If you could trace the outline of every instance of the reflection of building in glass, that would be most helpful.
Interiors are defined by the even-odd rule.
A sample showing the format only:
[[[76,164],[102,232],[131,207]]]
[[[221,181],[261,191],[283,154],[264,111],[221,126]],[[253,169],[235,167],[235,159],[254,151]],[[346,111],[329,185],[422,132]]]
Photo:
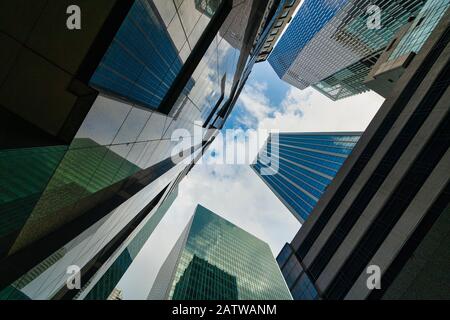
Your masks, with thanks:
[[[309,215],[352,151],[360,137],[361,133],[281,133],[276,135],[275,139],[271,136],[259,154],[255,163],[251,166],[257,174],[301,223],[305,222]],[[267,169],[267,175],[262,171]]]
[[[290,244],[285,246],[277,258],[294,299],[328,299],[332,300],[393,299],[407,300],[450,299],[450,237],[450,122],[449,103],[450,99],[448,70],[450,66],[448,51],[449,45],[450,9],[447,8],[442,18],[400,78],[377,114],[305,223]],[[375,267],[379,267],[381,288],[376,290],[367,285]]]
[[[153,300],[170,299],[203,299],[220,300],[224,299],[257,300],[273,299],[278,300],[290,300],[291,297],[268,244],[248,233],[203,207],[198,205],[193,217],[172,250],[159,272],[148,298]]]
[[[366,79],[365,85],[386,98],[388,97],[394,86],[403,74],[425,43],[439,22],[444,16],[450,5],[450,1],[428,0],[414,19],[410,19],[410,22],[401,28],[371,70]]]
[[[202,13],[208,17],[211,18],[217,10],[221,2],[221,0],[195,0],[195,8]]]
[[[0,257],[7,253],[8,247],[14,240],[18,232],[25,224],[33,208],[39,200],[42,193],[67,150],[66,146],[51,146],[39,148],[20,148],[16,149],[0,150],[0,165],[1,169],[0,176],[0,240],[2,244],[0,246]]]
[[[139,104],[152,109],[157,109],[159,105],[183,66],[183,62],[178,53],[177,49],[156,8],[151,1],[138,0],[131,8],[117,33],[90,81],[90,85],[102,91]],[[190,90],[193,85],[191,79]]]
[[[281,2],[284,1],[283,7],[275,16],[276,19],[272,27],[269,31],[269,34],[262,48],[258,57],[257,62],[267,61],[267,59],[284,30],[291,21],[292,17],[298,6],[302,0],[281,0]]]
[[[183,152],[184,161],[172,161],[172,150],[180,142],[170,139],[175,129],[186,129],[184,138],[189,138],[198,122],[211,129],[220,129],[229,115],[244,84],[263,38],[254,44],[257,35],[263,34],[260,25],[270,29],[270,23],[264,23],[265,12],[272,9],[264,2],[248,0],[237,2],[229,0],[208,2],[207,15],[198,10],[193,1],[142,0],[130,1],[111,0],[81,1],[79,5],[83,8],[82,29],[76,32],[53,25],[66,25],[66,3],[55,0],[35,1],[26,6],[19,2],[0,2],[0,42],[5,54],[0,72],[0,126],[2,130],[0,145],[0,289],[19,283],[27,283],[19,290],[32,299],[66,299],[86,297],[99,280],[114,279],[106,284],[99,282],[99,297],[106,298],[133,258],[148,235],[137,235],[151,220],[158,221],[158,209],[183,177],[189,172],[203,149],[207,149],[218,130],[199,143],[191,141]],[[66,267],[75,263],[82,269],[82,293],[65,287]],[[227,42],[229,27],[244,20],[242,43],[235,47]]]
[[[337,100],[369,90],[364,84],[364,80],[381,53],[388,45],[400,28],[407,23],[410,17],[416,15],[426,1],[422,0],[394,1],[378,0],[374,1],[364,0],[322,0],[318,1],[306,0],[300,9],[269,58],[269,61],[281,79],[301,89],[312,86],[333,100]],[[376,5],[381,11],[381,28],[368,28],[368,22],[371,16],[368,11],[370,5]]]
[[[104,300],[120,280],[127,270],[159,223],[175,200],[178,194],[178,186],[176,189],[171,192],[163,203],[149,219],[119,256],[110,266],[106,266],[101,270],[98,271],[95,277],[100,279],[98,281],[94,281],[92,288],[85,288],[83,292],[87,292],[87,295],[83,294],[80,298],[83,298],[87,300]]]
[[[238,300],[238,295],[237,284],[236,277],[231,275],[217,267],[208,263],[207,261],[194,255],[188,266],[183,273],[175,287],[172,299],[175,300]]]

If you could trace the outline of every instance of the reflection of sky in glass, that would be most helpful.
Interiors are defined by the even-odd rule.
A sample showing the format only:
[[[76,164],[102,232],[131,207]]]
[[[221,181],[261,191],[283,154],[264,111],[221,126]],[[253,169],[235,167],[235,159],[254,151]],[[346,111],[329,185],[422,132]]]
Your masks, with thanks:
[[[305,221],[316,205],[320,198],[334,178],[348,156],[352,151],[360,137],[358,133],[352,135],[338,134],[312,134],[280,133],[278,144],[270,141],[259,154],[257,163],[253,167],[264,182],[268,184],[277,196],[288,208],[300,222]],[[265,164],[275,160],[278,164],[276,169],[268,168]],[[266,175],[260,174],[262,168],[273,171],[273,175]]]
[[[184,167],[179,165],[166,173],[163,177],[155,181],[145,188],[137,195],[126,202],[96,223],[76,238],[63,247],[64,253],[52,266],[47,266],[47,270],[41,270],[41,274],[23,288],[23,292],[33,299],[47,299],[57,292],[65,283],[67,276],[66,271],[68,266],[75,265],[82,267],[110,241],[123,227],[127,225],[136,214],[141,210],[169,183],[179,174]]]
[[[111,94],[120,98],[136,102],[145,108],[157,109],[173,84],[187,57],[209,23],[210,18],[195,8],[195,4],[191,0],[180,3],[170,1],[164,5],[158,0],[155,5],[152,1],[138,0],[134,3],[98,67],[90,81],[90,85],[105,93]],[[189,81],[188,86],[192,86],[192,81]]]
[[[57,160],[36,192],[36,206],[22,206],[24,220],[17,231],[20,233],[11,250],[18,250],[78,217],[83,211],[75,211],[70,215],[62,214],[78,207],[80,202],[89,201],[99,192],[143,169],[147,169],[169,157],[173,148],[178,142],[171,142],[171,133],[180,127],[192,134],[195,121],[206,119],[221,95],[220,82],[226,73],[225,100],[230,94],[240,52],[226,41],[227,30],[223,28],[212,43],[193,75],[193,81],[188,84],[184,93],[189,95],[187,101],[175,114],[165,115],[153,110],[111,97],[110,92],[101,93],[95,101],[68,149],[63,147]],[[156,190],[160,190],[175,179],[176,175],[184,167],[178,166],[168,172],[163,178],[156,181],[106,216],[64,247],[64,252],[55,254],[35,269],[32,280],[28,274],[22,277],[22,282],[28,284],[22,289],[32,297],[48,298],[62,286],[66,267],[71,264],[84,265],[118,233],[121,227],[138,213],[142,204],[146,204],[154,197]],[[191,50],[209,22],[209,18],[195,9],[193,1],[176,2],[155,0],[154,2],[163,22],[159,21],[161,28],[166,28],[178,53],[178,59],[185,61]],[[237,5],[228,18],[227,28],[242,14],[241,5]],[[158,77],[163,77],[172,70],[165,68]],[[176,29],[182,25],[188,30],[187,38],[182,30]],[[138,5],[147,5],[142,0]],[[135,27],[137,21],[130,21]],[[174,2],[179,7],[175,11]],[[133,16],[135,20],[143,17]],[[41,152],[49,152],[43,148]],[[138,49],[133,47],[133,52]]]

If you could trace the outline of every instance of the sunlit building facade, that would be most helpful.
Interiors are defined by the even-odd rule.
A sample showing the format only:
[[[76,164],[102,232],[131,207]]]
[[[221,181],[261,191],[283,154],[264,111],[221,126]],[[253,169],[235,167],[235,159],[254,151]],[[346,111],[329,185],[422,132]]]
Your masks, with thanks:
[[[364,300],[450,300],[450,240],[450,118],[449,105],[450,97],[448,72],[450,65],[448,52],[449,46],[450,8],[443,13],[438,12],[434,17],[443,16],[399,79],[345,163],[291,243],[284,248],[277,258],[295,299]]]
[[[331,133],[286,133],[272,134],[259,154],[255,162],[251,166],[256,173],[301,223],[305,221],[350,154],[358,141],[361,133],[357,132],[349,133]]]
[[[291,296],[268,244],[224,219],[202,206],[198,206],[193,216],[158,273],[148,298],[154,300],[292,300]]]
[[[274,50],[269,58],[270,63],[281,79],[300,89],[305,89],[311,86],[333,100],[337,100],[370,90],[364,84],[364,80],[379,57],[381,53],[388,45],[400,28],[407,23],[409,18],[416,15],[427,0],[388,1],[382,0],[371,1],[367,0],[348,0],[318,1],[306,0]],[[380,28],[373,24],[379,22]]]
[[[369,75],[365,78],[364,85],[386,98],[389,96],[393,88],[425,44],[427,40],[438,24],[443,18],[450,5],[450,1],[428,0],[414,19],[410,19],[409,23],[402,27],[384,51],[376,63],[371,69]]]
[[[252,1],[214,1],[120,0],[72,1],[82,10],[81,29],[73,30],[67,27],[67,2],[52,0],[48,1],[9,1],[0,3],[0,42],[5,54],[0,72],[0,125],[2,132],[0,144],[0,287],[2,300],[22,296],[34,299],[107,298],[134,256],[126,256],[140,230],[144,230],[151,217],[158,217],[158,209],[170,196],[178,183],[189,171],[225,122],[247,78],[271,22],[264,19],[267,3]],[[68,266],[77,266],[81,271],[82,290],[69,290],[66,286]],[[190,141],[196,126],[213,130],[200,141]],[[182,137],[188,141],[173,158],[172,152],[179,144],[179,137],[171,138],[176,129],[183,129]],[[237,24],[242,26],[240,35],[230,28]],[[102,279],[108,279],[108,285],[102,286]]]

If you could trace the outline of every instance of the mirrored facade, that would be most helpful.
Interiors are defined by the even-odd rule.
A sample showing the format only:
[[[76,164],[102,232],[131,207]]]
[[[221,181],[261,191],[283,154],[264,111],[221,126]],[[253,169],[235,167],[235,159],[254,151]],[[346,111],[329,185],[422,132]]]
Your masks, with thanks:
[[[257,238],[207,209],[199,205],[196,210],[193,217],[172,251],[158,274],[148,299],[199,300],[291,300],[291,296],[268,244]]]
[[[269,58],[270,63],[281,79],[301,89],[311,86],[334,101],[370,90],[363,84],[365,79],[382,52],[389,44],[401,27],[407,23],[409,18],[416,15],[427,1],[423,0],[391,1],[381,0],[377,1],[357,0],[310,1],[306,0]],[[379,27],[374,24],[379,22]]]
[[[288,283],[299,276],[309,278],[322,299],[335,300],[375,300],[384,299],[407,300],[446,300],[450,298],[449,276],[450,264],[449,254],[450,206],[450,172],[448,168],[450,161],[449,93],[448,60],[450,12],[448,8],[425,43],[406,68],[393,90],[347,160],[310,216],[290,244],[277,257]],[[307,298],[311,296],[311,287],[305,279],[299,278],[291,289],[294,297]]]
[[[410,18],[408,23],[402,27],[394,37],[382,54],[374,66],[372,66],[369,74],[363,84],[387,99],[394,88],[409,66],[415,59],[431,37],[432,33],[436,31],[436,27],[444,18],[446,12],[450,5],[450,1],[434,1],[431,0],[426,2],[415,18]]]
[[[75,32],[66,28],[66,1],[52,0],[27,2],[17,1],[0,4],[0,41],[7,55],[0,71],[0,108],[2,128],[8,138],[0,140],[0,287],[3,298],[14,298],[23,295],[32,299],[106,299],[137,253],[138,249],[150,234],[163,211],[158,210],[212,140],[227,118],[248,75],[271,22],[264,19],[266,11],[278,9],[256,1],[193,1],[142,0],[132,1],[99,0],[95,1],[73,1],[83,12],[82,29]],[[82,290],[70,290],[65,286],[70,265],[78,267],[81,273]],[[199,142],[192,139],[194,129],[212,129]],[[54,23],[61,23],[62,28],[54,28]]]
[[[277,139],[270,137],[258,155],[255,163],[250,166],[301,223],[306,220],[328,186],[332,181],[360,138],[361,133],[283,133],[277,134]],[[277,160],[278,165],[269,167],[266,165]],[[266,174],[262,174],[263,169],[271,170]]]
[[[406,35],[402,38],[401,42],[389,58],[389,60],[393,60],[401,56],[410,52],[418,53],[432,32],[444,15],[450,5],[450,1],[446,0],[442,1],[436,0],[428,0],[416,17],[415,22],[408,31]]]
[[[84,288],[77,298],[87,300],[103,300],[107,299],[129,267],[166,213],[175,200],[178,194],[178,186],[175,185],[175,188],[168,194],[166,198],[151,217],[147,220],[143,226],[132,239],[131,241],[118,257],[110,265],[106,264],[96,274],[92,281]],[[101,278],[98,280],[94,279],[96,278]]]
[[[182,66],[204,30],[210,21],[210,17],[202,14],[188,1],[183,1],[175,8],[176,4],[171,1],[167,3],[139,0],[134,3],[90,81],[90,85],[106,92],[128,100],[135,101],[140,105],[156,110],[180,71]],[[161,16],[157,6],[165,6]],[[212,9],[211,14],[216,13]]]

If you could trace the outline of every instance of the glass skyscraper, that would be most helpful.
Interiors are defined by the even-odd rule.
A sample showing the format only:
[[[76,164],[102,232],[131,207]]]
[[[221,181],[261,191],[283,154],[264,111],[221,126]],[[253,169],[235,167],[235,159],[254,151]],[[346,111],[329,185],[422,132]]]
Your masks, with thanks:
[[[401,56],[411,52],[418,53],[434,29],[445,14],[450,5],[450,0],[428,0],[418,14],[413,24],[401,40],[399,44],[389,58],[389,60],[394,60]]]
[[[309,85],[298,71],[293,68],[293,64],[302,52],[315,37],[329,22],[343,6],[349,0],[321,0],[317,1],[305,0],[290,24],[269,57],[268,61],[281,79],[301,89],[305,88]],[[310,68],[317,66],[307,66]]]
[[[329,185],[334,178],[360,138],[361,133],[331,133],[282,133],[270,136],[265,145],[258,155],[256,161],[251,166],[257,174],[301,223],[306,220]],[[274,161],[277,165],[273,166]],[[270,163],[271,167],[266,166]]]
[[[292,295],[294,300],[317,300],[321,299],[314,282],[308,274],[303,268],[300,262],[290,244],[287,243],[281,250],[276,259]]]
[[[450,132],[449,47],[450,10],[443,1],[435,1],[442,4],[441,11],[429,15],[430,21],[442,17],[418,53],[411,55],[413,60],[406,64],[400,63],[392,71],[395,75],[400,67],[402,75],[361,138],[351,154],[308,219],[291,242],[284,247],[277,259],[294,299],[361,300],[448,300],[450,296],[450,238]],[[419,40],[427,32],[426,19],[416,18],[401,31],[396,42],[402,44],[402,35]],[[396,52],[395,44],[386,53]],[[380,62],[387,58],[384,53]],[[400,56],[394,60],[404,61]],[[382,70],[384,75],[389,68]],[[417,45],[414,39],[411,44]]]
[[[83,289],[81,294],[77,297],[78,299],[93,300],[103,300],[107,299],[129,267],[153,232],[168,210],[175,200],[178,194],[178,186],[174,186],[176,187],[169,193],[164,201],[144,224],[140,230],[136,230],[136,235],[132,237],[130,242],[118,257],[110,265],[106,264],[102,269],[97,272],[95,276],[98,280],[94,279]]]
[[[188,225],[159,271],[148,299],[201,300],[292,300],[291,296],[268,244],[245,231],[207,209],[199,205]]]
[[[369,75],[365,77],[364,86],[368,87],[376,92],[385,98],[389,97],[393,89],[405,72],[409,65],[413,62],[432,34],[450,6],[450,0],[428,0],[425,4],[414,18],[409,19],[409,22],[400,29],[383,52],[376,63],[371,68]],[[330,85],[331,81],[335,81],[330,78],[325,81]]]
[[[369,90],[364,84],[365,79],[381,54],[401,27],[407,23],[409,18],[416,15],[427,0],[409,0],[403,1],[379,0],[371,1],[367,0],[325,1],[306,0],[302,6],[269,58],[270,63],[281,79],[301,89],[312,86],[333,100],[342,99]],[[380,9],[380,28],[369,27],[373,14],[368,12],[369,7],[375,5]]]
[[[129,251],[134,237],[145,239],[150,233],[138,234],[138,230],[145,230],[149,219],[160,214],[159,208],[209,144],[227,119],[253,65],[273,21],[264,21],[266,11],[274,9],[264,2],[223,0],[219,1],[123,0],[73,1],[82,10],[81,29],[73,30],[67,27],[67,3],[59,0],[44,1],[0,1],[0,42],[4,55],[0,73],[0,127],[2,131],[0,142],[0,289],[2,298],[12,298],[25,295],[32,299],[106,298],[134,256]],[[68,266],[77,266],[81,270],[82,290],[69,290],[66,286]],[[204,141],[191,141],[195,127],[213,128],[214,134],[204,136]],[[180,137],[171,137],[177,129],[184,129],[182,136],[186,142],[177,157],[172,157],[172,152],[179,144]]]

